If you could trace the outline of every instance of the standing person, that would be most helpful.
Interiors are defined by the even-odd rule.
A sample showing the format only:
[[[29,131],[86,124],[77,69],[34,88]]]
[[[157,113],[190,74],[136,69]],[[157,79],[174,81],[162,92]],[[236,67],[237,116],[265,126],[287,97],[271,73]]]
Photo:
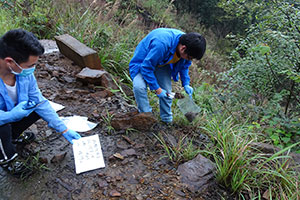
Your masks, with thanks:
[[[39,89],[34,75],[35,65],[40,55],[44,54],[44,49],[35,36],[31,33],[21,29],[17,29],[6,32],[0,39],[0,165],[10,173],[17,176],[23,176],[32,172],[25,163],[21,161],[16,151],[15,144],[23,144],[32,142],[35,138],[34,134],[30,132],[24,132],[28,127],[41,118],[48,122],[48,126],[59,132],[71,143],[73,139],[79,139],[81,136],[76,132],[67,128],[50,104],[41,93]]]
[[[192,59],[196,59],[200,60],[204,55],[206,48],[206,41],[204,37],[198,33],[185,33],[179,30],[167,28],[159,28],[152,31],[139,43],[129,64],[129,69],[130,75],[133,81],[133,90],[139,112],[151,112],[152,108],[150,107],[147,92],[147,86],[149,86],[150,90],[154,90],[159,99],[160,109],[160,116],[162,121],[168,123],[172,123],[172,114],[171,110],[172,100],[169,96],[172,90],[171,81],[171,76],[174,81],[178,81],[180,76],[181,81],[186,93],[192,97],[193,89],[190,85],[189,68]]]

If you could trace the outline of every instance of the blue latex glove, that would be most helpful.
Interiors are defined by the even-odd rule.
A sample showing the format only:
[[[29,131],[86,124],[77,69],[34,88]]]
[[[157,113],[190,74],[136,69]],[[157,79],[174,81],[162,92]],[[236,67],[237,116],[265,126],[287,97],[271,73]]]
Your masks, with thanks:
[[[184,88],[186,93],[192,98],[193,90],[193,88],[191,86],[187,85],[185,85]]]
[[[24,102],[21,102],[8,113],[10,113],[10,117],[11,117],[13,121],[18,121],[25,117],[27,117],[34,109],[34,107],[32,108],[27,109],[28,102],[26,101],[22,101]]]
[[[163,89],[162,90],[160,94],[157,94],[158,97],[161,98],[167,97],[167,91]]]
[[[62,134],[65,138],[66,139],[72,144],[73,144],[72,140],[74,139],[78,139],[82,137],[75,131],[69,129],[68,131]]]

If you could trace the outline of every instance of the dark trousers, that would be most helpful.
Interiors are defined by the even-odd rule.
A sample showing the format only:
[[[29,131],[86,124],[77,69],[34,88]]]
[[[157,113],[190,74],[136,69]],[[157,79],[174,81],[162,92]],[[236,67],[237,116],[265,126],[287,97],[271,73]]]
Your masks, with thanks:
[[[15,146],[12,142],[12,140],[17,139],[23,132],[24,131],[39,119],[40,119],[40,117],[37,113],[33,112],[30,115],[24,118],[19,121],[6,124],[0,126],[0,142],[3,144],[0,144],[0,160],[8,160],[14,156],[16,152],[16,150]]]

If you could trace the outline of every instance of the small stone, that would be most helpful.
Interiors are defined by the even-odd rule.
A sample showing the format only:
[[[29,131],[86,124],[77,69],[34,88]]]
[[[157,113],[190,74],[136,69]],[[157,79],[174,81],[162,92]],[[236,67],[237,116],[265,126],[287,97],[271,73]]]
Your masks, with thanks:
[[[121,153],[122,156],[126,157],[130,156],[134,156],[137,155],[135,150],[133,149],[126,149],[128,150],[123,150]]]
[[[119,159],[124,160],[124,156],[119,153],[115,153],[114,155],[113,153],[113,156]]]
[[[51,162],[52,163],[60,163],[65,157],[67,153],[68,152],[66,152],[62,154],[58,154],[52,157]]]
[[[105,174],[100,172],[99,174],[98,172],[98,176],[101,177],[105,176]]]
[[[116,181],[121,181],[122,179],[122,177],[121,176],[117,176],[115,177]]]
[[[48,159],[45,157],[39,157],[39,161],[40,163],[47,164],[48,163]]]
[[[113,190],[110,192],[110,196],[113,197],[121,197],[121,193],[115,190]]]
[[[134,148],[139,149],[140,148],[144,148],[145,146],[145,144],[136,144],[134,147]]]
[[[143,200],[143,196],[140,194],[138,195],[136,195],[136,199],[139,200]]]
[[[101,181],[98,181],[98,184],[99,188],[104,188],[108,186],[108,185],[107,181],[103,180],[99,180]]]
[[[106,180],[109,184],[112,180],[111,177],[106,177]]]
[[[121,149],[128,149],[129,147],[129,146],[125,141],[121,140],[119,140],[118,142],[117,140],[116,146]]]
[[[185,193],[179,190],[176,190],[175,188],[174,193],[175,193],[180,196],[183,197],[185,196]]]
[[[47,137],[48,137],[52,135],[52,130],[49,129],[45,131],[46,138]]]
[[[122,165],[126,165],[129,161],[129,159],[124,159],[121,163]]]

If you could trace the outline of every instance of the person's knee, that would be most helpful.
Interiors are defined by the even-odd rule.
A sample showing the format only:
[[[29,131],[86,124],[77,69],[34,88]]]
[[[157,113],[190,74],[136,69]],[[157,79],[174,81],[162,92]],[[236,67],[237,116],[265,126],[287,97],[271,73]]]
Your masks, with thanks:
[[[141,84],[137,84],[133,86],[133,90],[135,94],[141,94],[147,92],[147,87],[145,85]]]

